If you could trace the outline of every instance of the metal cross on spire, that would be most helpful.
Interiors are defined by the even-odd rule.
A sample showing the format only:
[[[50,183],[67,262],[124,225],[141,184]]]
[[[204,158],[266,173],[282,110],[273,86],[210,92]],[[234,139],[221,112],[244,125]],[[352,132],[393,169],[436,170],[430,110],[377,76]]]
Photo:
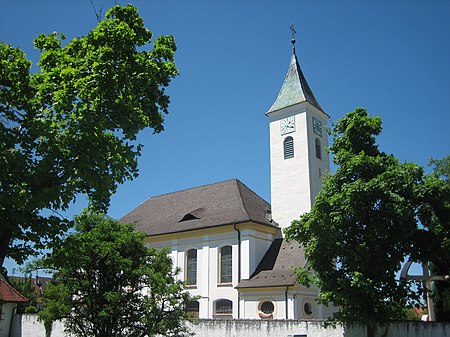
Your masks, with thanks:
[[[296,43],[295,37],[296,31],[293,24],[292,23],[289,27],[292,33],[292,37],[291,42],[293,46],[294,51],[295,53],[295,41]]]

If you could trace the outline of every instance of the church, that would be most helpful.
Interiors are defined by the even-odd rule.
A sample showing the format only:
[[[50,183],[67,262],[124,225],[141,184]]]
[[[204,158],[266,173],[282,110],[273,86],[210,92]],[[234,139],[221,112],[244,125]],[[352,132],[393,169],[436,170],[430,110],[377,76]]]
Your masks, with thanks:
[[[293,39],[293,48],[288,71],[276,100],[266,113],[269,122],[270,138],[271,205],[237,179],[229,180],[152,197],[123,217],[120,221],[134,224],[137,230],[145,232],[147,245],[155,248],[168,247],[175,266],[181,269],[179,276],[185,283],[185,287],[197,300],[189,304],[187,309],[192,317],[207,319],[320,319],[330,317],[332,309],[316,303],[317,289],[304,287],[297,283],[292,268],[305,266],[306,262],[302,247],[296,242],[287,242],[283,237],[283,229],[302,214],[310,210],[321,187],[323,173],[329,169],[329,157],[325,149],[329,145],[325,128],[329,118],[316,99],[305,78],[299,64]]]

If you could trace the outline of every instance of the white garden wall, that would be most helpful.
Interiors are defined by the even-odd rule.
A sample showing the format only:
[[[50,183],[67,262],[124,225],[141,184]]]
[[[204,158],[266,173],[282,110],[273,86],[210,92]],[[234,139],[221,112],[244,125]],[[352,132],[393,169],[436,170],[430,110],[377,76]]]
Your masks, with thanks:
[[[348,327],[326,328],[323,327],[323,321],[269,320],[230,320],[226,321],[212,320],[200,320],[197,324],[192,326],[192,330],[195,332],[197,337],[209,337],[213,336],[228,337],[262,337],[266,336],[277,337],[363,337],[367,334],[364,328],[356,325]],[[408,322],[400,322],[391,324],[388,329],[380,328],[375,337],[445,337],[450,336],[450,324],[429,322],[410,321]],[[42,324],[37,319],[36,315],[28,314],[16,316],[13,333],[10,337],[45,337],[45,330]],[[56,322],[53,327],[51,337],[65,337],[63,326],[62,322]]]

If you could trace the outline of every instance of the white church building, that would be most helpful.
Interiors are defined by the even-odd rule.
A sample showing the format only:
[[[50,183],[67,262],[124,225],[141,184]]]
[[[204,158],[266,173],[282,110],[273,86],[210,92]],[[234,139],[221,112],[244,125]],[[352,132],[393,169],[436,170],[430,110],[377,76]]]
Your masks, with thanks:
[[[147,234],[146,243],[153,248],[168,247],[175,265],[181,269],[180,277],[186,284],[185,288],[198,299],[187,307],[193,317],[221,319],[319,319],[329,317],[332,309],[316,303],[317,289],[304,287],[297,283],[292,268],[305,266],[306,262],[302,247],[296,242],[285,242],[282,230],[301,214],[310,210],[321,187],[321,176],[329,167],[329,157],[325,149],[328,145],[327,134],[325,128],[329,116],[325,113],[315,98],[301,70],[295,51],[295,40],[293,40],[293,50],[287,74],[277,98],[266,114],[269,120],[270,137],[271,189],[271,205],[260,197],[239,180],[230,180],[152,197],[123,217],[121,222],[134,223],[137,229]]]

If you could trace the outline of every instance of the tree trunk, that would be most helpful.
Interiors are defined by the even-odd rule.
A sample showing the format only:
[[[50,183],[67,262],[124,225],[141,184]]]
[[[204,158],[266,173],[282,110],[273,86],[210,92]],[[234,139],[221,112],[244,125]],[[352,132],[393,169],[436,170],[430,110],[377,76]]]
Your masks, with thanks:
[[[10,231],[5,228],[1,228],[0,233],[0,266],[3,266],[4,262],[5,259],[8,253],[9,246],[11,239],[11,231]]]
[[[367,326],[367,337],[375,337],[375,332],[376,328],[375,324],[371,323],[368,323]]]

